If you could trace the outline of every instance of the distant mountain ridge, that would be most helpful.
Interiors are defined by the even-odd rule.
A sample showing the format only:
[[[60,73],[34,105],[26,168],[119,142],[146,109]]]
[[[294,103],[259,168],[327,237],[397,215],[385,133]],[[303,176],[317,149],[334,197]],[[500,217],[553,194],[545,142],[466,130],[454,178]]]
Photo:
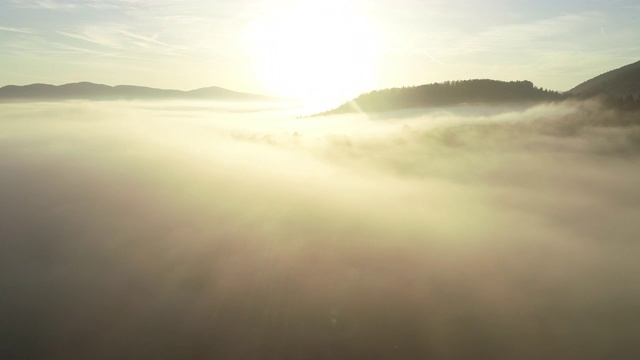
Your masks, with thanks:
[[[21,86],[9,85],[0,88],[0,101],[61,100],[129,100],[178,99],[209,100],[264,101],[276,100],[275,98],[256,94],[238,92],[218,87],[208,87],[187,91],[168,89],[161,89],[141,86],[127,85],[110,86],[88,82],[80,82],[61,85],[35,84]]]
[[[468,104],[530,104],[561,100],[568,98],[586,98],[594,96],[603,96],[605,103],[614,107],[631,110],[640,109],[640,61],[607,72],[590,79],[563,93],[539,88],[529,81],[502,81],[483,79],[452,81],[409,87],[382,89],[363,94],[331,110],[315,115],[328,115],[355,112],[381,112],[414,108],[422,108]],[[0,101],[68,100],[74,99],[85,100],[164,100],[173,99],[196,100],[272,101],[278,98],[255,94],[238,92],[218,87],[208,87],[187,91],[128,85],[111,86],[86,82],[79,82],[61,85],[35,84],[21,86],[9,85],[0,88]]]
[[[598,95],[603,95],[616,98],[621,98],[631,96],[635,98],[640,97],[640,61],[634,63],[606,72],[582,83],[566,92],[575,96],[586,97]]]
[[[352,100],[334,109],[317,115],[328,115],[345,113],[357,111],[364,112],[382,112],[412,108],[456,105],[463,104],[502,104],[533,103],[560,100],[565,97],[560,93],[536,87],[529,81],[513,81],[509,82],[485,79],[470,80],[436,83],[412,87],[394,88],[378,90],[363,94]]]
[[[640,110],[640,61],[634,63],[604,73],[586,81],[564,93],[538,88],[529,81],[512,81],[508,82],[486,79],[479,79],[427,84],[413,87],[393,88],[378,90],[363,94],[333,109],[313,116],[330,115],[354,112],[374,113],[415,108],[423,108],[469,104],[496,104],[505,105],[520,103],[526,103],[531,104],[575,98],[582,99],[597,96],[601,96],[603,104],[622,110]]]

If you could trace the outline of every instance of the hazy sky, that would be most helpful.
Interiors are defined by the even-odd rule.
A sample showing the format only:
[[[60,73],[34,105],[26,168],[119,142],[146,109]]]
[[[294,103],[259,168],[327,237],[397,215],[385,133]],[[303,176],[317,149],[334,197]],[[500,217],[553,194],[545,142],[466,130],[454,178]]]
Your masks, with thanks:
[[[214,85],[241,91],[304,96],[346,96],[376,88],[421,84],[455,79],[488,78],[507,80],[529,79],[539,86],[556,90],[566,90],[599,73],[640,60],[640,4],[634,0],[609,1],[489,0],[480,2],[431,0],[311,1],[253,0],[224,1],[218,0],[166,0],[148,1],[126,0],[87,1],[73,0],[0,0],[0,85],[42,82],[57,84],[86,81],[110,84],[132,84],[166,88],[190,89]]]

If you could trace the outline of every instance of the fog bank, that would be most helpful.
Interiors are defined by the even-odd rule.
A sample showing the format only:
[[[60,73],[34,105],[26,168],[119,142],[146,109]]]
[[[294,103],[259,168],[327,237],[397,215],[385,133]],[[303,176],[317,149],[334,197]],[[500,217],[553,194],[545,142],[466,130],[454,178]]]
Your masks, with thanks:
[[[296,119],[295,109],[204,103],[158,102],[73,102],[1,105],[0,110],[0,336],[0,351],[9,358],[86,359],[144,358],[245,359],[573,359],[632,358],[640,352],[640,284],[640,225],[640,118],[639,113],[609,111],[594,101],[522,108],[460,107],[369,116],[363,114]]]

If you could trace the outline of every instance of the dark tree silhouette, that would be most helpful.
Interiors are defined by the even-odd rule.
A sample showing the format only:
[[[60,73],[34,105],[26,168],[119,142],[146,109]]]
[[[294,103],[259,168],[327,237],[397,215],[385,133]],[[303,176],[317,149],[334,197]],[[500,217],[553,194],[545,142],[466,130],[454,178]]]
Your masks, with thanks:
[[[560,93],[536,87],[529,81],[516,81],[506,82],[494,80],[483,79],[479,80],[449,81],[412,87],[393,88],[373,91],[362,95],[342,105],[335,109],[322,114],[337,114],[355,111],[374,112],[380,112],[411,108],[454,105],[467,103],[480,104],[496,104],[535,103],[549,101],[561,100],[565,97]]]

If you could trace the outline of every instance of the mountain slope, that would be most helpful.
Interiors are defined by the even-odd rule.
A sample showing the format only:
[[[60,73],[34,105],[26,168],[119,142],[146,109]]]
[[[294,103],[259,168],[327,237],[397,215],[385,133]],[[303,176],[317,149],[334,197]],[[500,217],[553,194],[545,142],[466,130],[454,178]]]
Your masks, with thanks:
[[[601,94],[617,98],[625,97],[631,95],[638,97],[640,94],[640,61],[606,72],[582,83],[568,91],[569,94],[583,96],[591,96]]]
[[[72,99],[95,100],[124,100],[143,99],[147,100],[160,99],[194,99],[204,100],[208,99],[233,100],[244,100],[267,101],[276,99],[267,96],[238,92],[218,87],[210,87],[187,91],[153,88],[140,86],[124,85],[111,86],[86,82],[80,82],[56,86],[47,84],[34,84],[22,86],[10,85],[0,88],[0,100],[8,101],[15,100],[21,101],[40,100],[68,100]]]
[[[429,84],[414,87],[394,88],[375,91],[361,95],[337,108],[317,115],[325,115],[345,113],[359,111],[372,113],[422,107],[447,106],[469,103],[478,104],[501,104],[530,103],[559,100],[563,98],[562,94],[552,91],[537,88],[529,81],[516,81],[506,82],[494,80],[482,79]]]

